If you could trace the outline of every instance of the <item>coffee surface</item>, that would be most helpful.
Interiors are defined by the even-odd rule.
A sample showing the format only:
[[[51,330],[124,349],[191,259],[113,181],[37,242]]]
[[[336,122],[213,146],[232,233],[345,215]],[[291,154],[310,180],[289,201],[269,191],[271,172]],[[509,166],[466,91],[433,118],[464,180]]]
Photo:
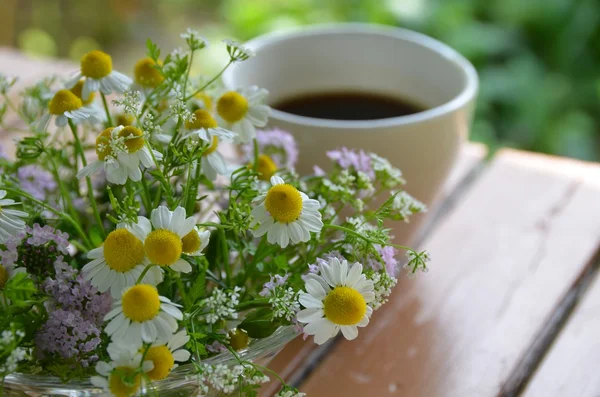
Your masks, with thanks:
[[[286,99],[271,105],[274,109],[301,116],[323,119],[340,120],[375,120],[403,116],[417,113],[423,111],[424,107],[404,99],[376,94],[357,92],[323,92],[303,95]]]

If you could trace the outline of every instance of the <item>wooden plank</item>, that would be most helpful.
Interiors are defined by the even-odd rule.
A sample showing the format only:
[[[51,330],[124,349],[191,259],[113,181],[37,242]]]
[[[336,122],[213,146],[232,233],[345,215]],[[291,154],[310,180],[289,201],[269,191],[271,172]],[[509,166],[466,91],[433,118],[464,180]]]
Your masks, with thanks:
[[[426,221],[423,230],[435,226],[433,220],[442,218],[440,212],[447,212],[449,199],[461,191],[464,184],[480,166],[487,153],[487,149],[483,144],[469,143],[463,146],[461,153],[451,173],[442,190],[441,197],[436,208],[429,209],[429,217],[432,221]],[[318,346],[310,339],[304,342],[301,338],[297,338],[286,346],[272,361],[269,366],[290,383],[297,383],[312,366],[312,362],[325,354],[330,345]],[[277,392],[280,386],[279,382],[274,381],[262,388],[261,396],[270,396]]]
[[[423,244],[432,255],[431,271],[415,280],[402,279],[392,300],[374,316],[370,325],[359,333],[358,339],[351,342],[343,340],[300,387],[308,395],[317,397],[337,395],[360,396],[436,396],[485,397],[498,395],[503,383],[561,298],[581,273],[598,247],[600,239],[600,166],[569,160],[506,150],[499,153],[491,166]]]
[[[538,371],[534,373],[531,381],[522,395],[526,397],[535,397],[539,396],[550,397],[600,397],[600,378],[598,374],[600,355],[600,279],[596,273],[600,255],[597,255],[593,268],[589,272],[592,277],[587,278],[592,284],[588,292],[584,282],[577,295],[584,295],[580,304],[574,311],[572,316],[552,347],[548,352]]]

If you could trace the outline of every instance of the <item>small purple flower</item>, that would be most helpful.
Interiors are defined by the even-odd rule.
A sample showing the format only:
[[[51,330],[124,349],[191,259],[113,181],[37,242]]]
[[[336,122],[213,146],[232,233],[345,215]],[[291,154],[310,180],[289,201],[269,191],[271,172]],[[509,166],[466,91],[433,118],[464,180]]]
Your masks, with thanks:
[[[320,177],[325,176],[326,174],[324,170],[320,167],[316,165],[314,165],[313,170],[315,176]]]
[[[327,151],[327,156],[341,167],[345,169],[354,168],[357,172],[359,171],[364,173],[372,179],[375,178],[375,174],[372,165],[371,157],[362,150],[350,150],[346,147],[342,147],[338,150]]]
[[[386,269],[387,274],[393,277],[396,277],[399,271],[398,264],[398,260],[396,259],[397,251],[394,247],[388,246],[383,247],[379,246],[375,246],[376,250],[382,259]],[[382,269],[382,264],[377,260],[373,256],[367,262],[370,267],[374,270],[378,271]]]
[[[289,274],[287,274],[283,276],[279,275],[275,275],[270,277],[270,281],[265,283],[263,286],[263,290],[259,293],[259,295],[265,297],[270,295],[272,290],[274,290],[276,287],[284,285],[287,281]]]
[[[27,166],[19,167],[17,174],[22,189],[30,194],[34,197],[40,200],[44,200],[46,198],[47,194],[52,192],[57,188],[57,184],[51,173],[36,165],[29,165]]]
[[[293,136],[288,132],[278,129],[272,129],[270,130],[258,130],[256,139],[259,147],[259,152],[269,155],[278,167],[293,169],[297,161],[298,155],[298,151],[297,144]],[[253,144],[243,145],[243,150],[247,158],[253,158]]]
[[[101,343],[100,334],[100,329],[93,323],[82,316],[80,312],[60,309],[50,312],[48,319],[36,335],[36,345],[42,354],[57,354],[66,359],[71,358],[85,367],[96,361],[98,357],[94,352]]]
[[[228,349],[224,345],[217,341],[214,341],[213,343],[209,345],[205,345],[206,350],[213,353],[219,353],[228,351]]]

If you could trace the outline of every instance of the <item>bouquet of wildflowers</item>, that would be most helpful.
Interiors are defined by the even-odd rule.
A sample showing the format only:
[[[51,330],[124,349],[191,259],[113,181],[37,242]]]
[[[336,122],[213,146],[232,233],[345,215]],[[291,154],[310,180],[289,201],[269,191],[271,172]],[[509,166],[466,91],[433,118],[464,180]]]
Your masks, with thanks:
[[[292,136],[281,130],[256,130],[266,125],[270,108],[264,104],[267,91],[254,86],[229,91],[219,86],[220,73],[211,78],[190,76],[190,66],[208,44],[193,30],[181,35],[188,47],[163,56],[157,46],[148,40],[148,56],[136,63],[132,78],[113,70],[111,56],[98,50],[82,56],[80,70],[67,80],[51,77],[25,89],[18,102],[8,94],[16,80],[0,75],[0,93],[5,100],[0,108],[0,124],[16,141],[15,156],[0,156],[0,380],[4,389],[6,377],[15,372],[57,376],[66,382],[86,378],[101,395],[122,397],[153,392],[152,383],[173,377],[180,365],[197,380],[201,393],[217,392],[256,395],[259,385],[267,380],[270,370],[242,357],[254,344],[286,326],[311,337],[320,345],[339,334],[353,340],[391,293],[402,265],[410,276],[427,269],[428,254],[393,244],[384,220],[408,221],[410,215],[425,210],[423,205],[404,191],[402,173],[377,154],[343,148],[327,153],[332,164],[316,166],[312,175],[299,176],[293,168],[299,154]],[[251,51],[236,42],[224,41],[230,65],[252,57]],[[234,365],[208,365],[205,360],[218,354],[230,357]],[[17,114],[28,128],[15,127],[7,122],[9,113]],[[279,396],[304,395],[283,382]],[[405,259],[398,259],[398,249],[406,251]]]

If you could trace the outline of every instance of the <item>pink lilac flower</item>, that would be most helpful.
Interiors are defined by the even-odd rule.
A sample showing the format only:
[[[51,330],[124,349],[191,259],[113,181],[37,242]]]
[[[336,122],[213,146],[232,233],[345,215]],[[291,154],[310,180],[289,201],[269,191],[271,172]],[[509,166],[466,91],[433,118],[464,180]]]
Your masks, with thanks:
[[[36,165],[29,165],[27,166],[19,167],[17,174],[22,189],[36,198],[43,201],[47,196],[47,194],[53,192],[57,188],[57,184],[51,173]]]
[[[213,353],[220,353],[228,351],[227,347],[225,346],[221,343],[217,341],[214,341],[213,343],[209,345],[205,345],[206,350]]]
[[[259,293],[259,295],[265,297],[270,295],[272,290],[276,288],[277,286],[281,286],[285,284],[286,283],[289,276],[289,274],[287,274],[283,276],[279,275],[275,275],[270,277],[270,281],[265,283],[263,286],[263,290]]]
[[[78,270],[74,268],[64,261],[60,255],[54,263],[55,273],[55,278],[47,278],[42,285],[42,289],[54,299],[46,302],[48,310],[64,309],[70,311],[76,311],[80,312],[82,317],[90,321],[99,326],[103,323],[103,319],[110,309],[112,301],[111,297],[107,294],[102,294],[79,274]]]
[[[376,178],[372,165],[371,157],[362,150],[351,150],[345,147],[342,147],[338,150],[333,150],[326,153],[329,158],[337,163],[342,168],[346,169],[351,168],[364,173],[372,179]]]
[[[298,155],[298,151],[297,144],[293,136],[288,132],[278,129],[273,129],[269,130],[258,130],[256,137],[260,153],[268,154],[278,167],[293,169],[297,161]],[[254,154],[253,144],[247,144],[242,148],[247,158],[253,158]]]
[[[46,323],[41,328],[37,334],[35,340],[37,346],[42,356],[49,354],[57,354],[66,359],[73,359],[83,367],[88,367],[99,359],[95,351],[101,343],[100,332],[99,327],[89,320],[83,317],[79,311],[71,311],[60,309],[51,312]]]
[[[375,246],[376,250],[382,259],[386,269],[387,274],[393,277],[397,276],[399,270],[398,265],[398,260],[396,259],[397,251],[394,247],[388,246],[383,247],[379,246]],[[382,269],[382,266],[380,262],[374,258],[370,258],[367,262],[370,267],[374,270],[378,271]]]

